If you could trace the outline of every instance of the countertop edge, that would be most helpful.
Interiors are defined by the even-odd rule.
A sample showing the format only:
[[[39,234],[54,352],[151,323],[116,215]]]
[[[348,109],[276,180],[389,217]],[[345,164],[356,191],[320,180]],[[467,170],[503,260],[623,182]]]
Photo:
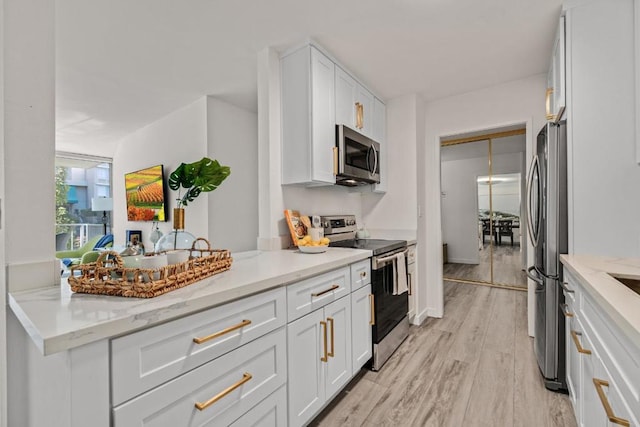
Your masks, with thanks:
[[[120,336],[228,303],[232,301],[312,277],[316,275],[349,265],[371,257],[371,250],[350,250],[343,257],[303,268],[293,268],[285,273],[248,282],[232,288],[219,290],[213,289],[205,289],[220,276],[214,276],[180,289],[170,292],[166,295],[188,289],[193,296],[185,296],[185,300],[171,301],[149,309],[134,310],[130,313],[117,318],[100,321],[88,325],[52,335],[43,334],[36,321],[32,319],[21,303],[21,297],[27,302],[37,296],[39,292],[51,292],[51,288],[23,291],[13,294],[9,293],[9,307],[37,347],[45,356],[102,340]],[[165,295],[147,300],[145,301],[160,299]],[[104,298],[124,298],[106,296]]]

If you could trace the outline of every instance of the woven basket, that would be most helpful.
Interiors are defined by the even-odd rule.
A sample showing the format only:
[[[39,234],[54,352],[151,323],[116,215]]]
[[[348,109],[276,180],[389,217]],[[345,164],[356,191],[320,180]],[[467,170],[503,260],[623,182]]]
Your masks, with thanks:
[[[197,238],[190,250],[190,259],[182,263],[152,269],[132,268],[124,267],[123,258],[115,251],[104,251],[94,263],[83,264],[71,267],[71,274],[68,280],[72,292],[143,298],[151,298],[191,284],[229,269],[232,263],[232,258],[229,250],[211,249],[209,242],[203,238]],[[196,248],[198,241],[206,242],[207,248],[202,250]]]

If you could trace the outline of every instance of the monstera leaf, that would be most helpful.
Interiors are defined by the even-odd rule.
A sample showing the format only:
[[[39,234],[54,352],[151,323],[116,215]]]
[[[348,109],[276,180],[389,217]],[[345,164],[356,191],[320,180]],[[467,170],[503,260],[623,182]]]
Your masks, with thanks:
[[[189,202],[193,202],[202,192],[209,192],[215,190],[230,174],[230,168],[227,166],[222,166],[218,161],[204,157],[199,161],[187,164],[183,163],[174,171],[170,174],[168,184],[170,189],[180,191],[181,187],[187,190],[182,197],[178,199],[178,207],[187,206]]]

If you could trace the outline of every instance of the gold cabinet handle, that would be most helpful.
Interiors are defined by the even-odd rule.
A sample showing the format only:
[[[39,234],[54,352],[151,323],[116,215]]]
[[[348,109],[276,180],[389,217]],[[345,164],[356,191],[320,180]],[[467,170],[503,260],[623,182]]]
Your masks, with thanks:
[[[359,130],[363,128],[363,123],[364,107],[362,103],[358,102],[355,103],[356,109],[356,126]]]
[[[319,359],[323,362],[327,362],[328,361],[327,342],[327,323],[324,321],[320,321],[320,324],[323,328],[323,356]]]
[[[578,352],[582,354],[592,355],[591,350],[585,349],[582,346],[579,341],[578,335],[582,334],[571,329],[571,335]]]
[[[575,290],[572,290],[568,288],[568,283],[566,282],[561,282],[561,285],[564,291],[568,293],[575,293]]]
[[[332,146],[333,154],[333,174],[334,176],[338,174],[338,148],[334,146],[333,148]]]
[[[551,97],[555,89],[551,88],[547,88],[546,91],[545,97],[546,117],[547,120],[555,120],[555,115],[552,113],[551,108]]]
[[[205,409],[224,397],[247,382],[252,379],[252,375],[249,373],[244,373],[242,379],[230,386],[213,397],[204,403],[198,402],[194,403],[196,408],[201,411]]]
[[[335,343],[334,340],[334,319],[328,316],[327,321],[329,326],[330,334],[330,339],[331,349],[328,353],[329,358],[330,357],[335,357],[334,348]]]
[[[361,279],[362,279],[366,278],[367,274],[366,271],[364,271],[360,273],[360,275]]]
[[[316,293],[312,293],[312,297],[317,297],[323,295],[336,289],[340,287],[340,285],[336,284],[334,284],[329,288],[320,292]]]
[[[375,298],[374,294],[370,294],[369,296],[370,302],[370,324],[371,326],[375,325],[375,311],[374,304]]]
[[[597,393],[604,408],[607,416],[610,422],[623,426],[630,427],[630,423],[628,420],[615,416],[615,415],[606,395],[604,394],[603,386],[609,387],[608,381],[595,378],[593,378],[593,382],[596,389]]]
[[[562,307],[562,311],[565,317],[574,317],[574,313],[568,311],[568,306],[567,304],[563,304]]]
[[[193,343],[200,344],[216,338],[248,325],[252,323],[251,320],[242,320],[241,322],[235,325],[229,327],[205,337],[199,338],[200,337],[193,338]]]

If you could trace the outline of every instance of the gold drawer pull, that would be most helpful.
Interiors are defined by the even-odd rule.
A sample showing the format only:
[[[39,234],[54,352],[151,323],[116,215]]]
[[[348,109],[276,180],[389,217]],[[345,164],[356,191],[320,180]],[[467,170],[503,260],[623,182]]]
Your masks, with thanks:
[[[199,338],[193,338],[193,343],[200,344],[205,342],[216,338],[248,325],[252,323],[251,320],[243,320],[237,324],[224,329],[220,331],[205,337]]]
[[[568,311],[568,306],[567,304],[563,304],[562,307],[562,311],[565,317],[574,317],[574,313]]]
[[[312,297],[317,297],[325,294],[339,288],[341,286],[337,284],[335,284],[330,287],[330,288],[320,292],[316,293],[312,293]]]
[[[333,175],[337,175],[338,173],[338,148],[336,147],[332,147],[333,153]]]
[[[327,340],[327,323],[324,321],[320,321],[320,324],[323,328],[323,353],[324,355],[319,359],[323,362],[327,362],[328,361]]]
[[[630,427],[630,423],[628,420],[615,416],[612,408],[604,391],[602,387],[604,386],[609,387],[609,382],[604,380],[593,378],[593,382],[596,389],[598,395],[604,408],[609,421],[616,424],[628,427]]]
[[[551,97],[555,89],[551,88],[547,88],[546,90],[545,99],[546,119],[549,120],[555,120],[556,116],[552,113],[551,109],[552,107],[551,104]]]
[[[375,298],[374,294],[370,294],[369,296],[370,302],[370,324],[371,326],[375,325],[375,309],[374,304]]]
[[[364,271],[360,273],[360,277],[363,279],[366,278],[367,274],[366,271]]]
[[[561,282],[561,286],[565,292],[570,293],[575,293],[575,290],[572,290],[568,288],[568,283],[566,282]]]
[[[573,339],[575,345],[579,353],[590,355],[592,350],[584,349],[582,346],[579,341],[578,336],[582,334],[573,330],[571,330],[571,335]]]
[[[331,339],[330,337],[331,349],[328,353],[328,357],[335,357],[334,348],[334,319],[328,316],[327,321],[329,325]]]
[[[355,104],[356,108],[356,128],[361,129],[363,128],[363,124],[364,106],[360,102],[356,102]]]
[[[245,383],[252,379],[252,375],[249,373],[244,373],[243,378],[234,384],[230,386],[213,397],[204,403],[196,402],[195,405],[196,408],[201,411],[205,409],[224,397]]]

